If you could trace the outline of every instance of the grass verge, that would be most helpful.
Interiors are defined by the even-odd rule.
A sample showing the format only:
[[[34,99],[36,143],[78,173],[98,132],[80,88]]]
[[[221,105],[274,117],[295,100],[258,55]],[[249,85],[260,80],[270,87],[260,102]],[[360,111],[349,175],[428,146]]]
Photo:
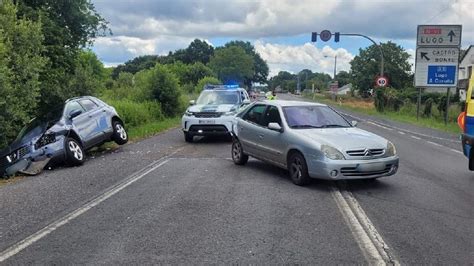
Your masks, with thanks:
[[[304,95],[305,98],[339,108],[358,113],[360,113],[377,117],[411,124],[439,130],[460,135],[461,132],[456,122],[450,121],[445,125],[443,120],[436,117],[421,117],[421,115],[417,121],[416,114],[416,109],[414,115],[412,110],[404,110],[403,108],[398,112],[393,112],[387,111],[383,113],[378,113],[372,103],[367,101],[354,101],[345,99],[343,102],[336,102],[329,99],[322,95]]]

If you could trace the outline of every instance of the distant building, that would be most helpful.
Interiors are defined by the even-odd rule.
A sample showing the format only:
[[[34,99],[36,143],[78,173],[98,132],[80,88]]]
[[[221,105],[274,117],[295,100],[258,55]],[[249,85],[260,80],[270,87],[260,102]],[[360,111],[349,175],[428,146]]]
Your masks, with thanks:
[[[350,94],[350,93],[352,89],[352,84],[350,83],[351,84],[347,84],[337,89],[337,95],[345,95]]]
[[[460,60],[459,67],[459,71],[458,86],[460,98],[461,102],[466,100],[466,92],[468,85],[469,79],[471,76],[473,72],[474,64],[474,45],[470,45],[469,47],[463,56]]]

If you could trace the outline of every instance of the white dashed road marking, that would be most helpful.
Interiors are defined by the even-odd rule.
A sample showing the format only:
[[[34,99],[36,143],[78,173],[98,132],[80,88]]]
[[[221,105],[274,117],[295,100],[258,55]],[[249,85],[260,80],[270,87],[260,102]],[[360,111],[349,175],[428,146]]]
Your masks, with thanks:
[[[421,140],[422,139],[416,136],[412,136],[410,137],[417,140]]]
[[[182,148],[176,150],[172,153],[154,162],[142,169],[136,172],[118,184],[112,187],[97,197],[91,200],[82,206],[59,219],[33,234],[10,247],[0,253],[0,262],[2,262],[13,256],[34,243],[48,235],[57,229],[73,220],[82,214],[88,211],[114,195],[155,170],[166,164],[169,160],[168,158],[173,155],[182,150]]]

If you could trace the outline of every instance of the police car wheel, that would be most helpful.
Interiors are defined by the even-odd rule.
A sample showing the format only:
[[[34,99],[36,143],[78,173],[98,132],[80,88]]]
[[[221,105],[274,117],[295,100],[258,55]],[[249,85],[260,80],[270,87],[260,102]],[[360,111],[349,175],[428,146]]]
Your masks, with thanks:
[[[193,135],[190,134],[185,132],[184,135],[185,141],[189,143],[192,143],[193,141],[193,137],[194,139]]]

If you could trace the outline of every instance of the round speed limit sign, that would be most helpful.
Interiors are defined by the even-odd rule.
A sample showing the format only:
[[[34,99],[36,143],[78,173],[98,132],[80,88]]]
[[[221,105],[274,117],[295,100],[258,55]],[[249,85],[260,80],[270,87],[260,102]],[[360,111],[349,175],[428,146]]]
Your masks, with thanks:
[[[388,78],[384,76],[380,76],[378,77],[377,77],[376,81],[376,85],[379,87],[384,87],[388,86]]]

